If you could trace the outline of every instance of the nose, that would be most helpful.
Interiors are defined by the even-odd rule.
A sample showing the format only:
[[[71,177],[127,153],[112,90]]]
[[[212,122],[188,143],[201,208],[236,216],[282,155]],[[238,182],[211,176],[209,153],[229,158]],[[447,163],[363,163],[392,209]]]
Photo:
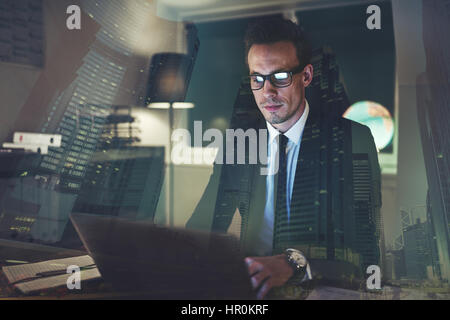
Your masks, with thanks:
[[[269,79],[265,79],[267,80],[265,81],[262,89],[261,89],[264,96],[264,97],[269,98],[273,97],[277,95],[277,88],[273,86]]]

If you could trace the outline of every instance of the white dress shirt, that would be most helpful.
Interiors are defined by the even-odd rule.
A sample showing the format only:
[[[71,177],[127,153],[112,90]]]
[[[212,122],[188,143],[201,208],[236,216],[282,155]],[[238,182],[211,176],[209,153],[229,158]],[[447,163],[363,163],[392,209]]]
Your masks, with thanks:
[[[276,137],[281,133],[270,124],[266,121],[267,128],[269,133],[268,146],[268,174],[266,178],[266,195],[265,202],[264,219],[259,236],[259,240],[260,245],[257,250],[260,255],[271,255],[272,251],[273,241],[274,213],[275,210],[274,205],[276,195],[274,193],[274,173],[276,166],[276,158],[278,146]],[[309,112],[309,106],[306,100],[304,112],[300,118],[284,135],[289,139],[286,148],[287,170],[286,189],[288,223],[290,216],[290,205],[292,196],[298,155],[299,153],[302,135]]]

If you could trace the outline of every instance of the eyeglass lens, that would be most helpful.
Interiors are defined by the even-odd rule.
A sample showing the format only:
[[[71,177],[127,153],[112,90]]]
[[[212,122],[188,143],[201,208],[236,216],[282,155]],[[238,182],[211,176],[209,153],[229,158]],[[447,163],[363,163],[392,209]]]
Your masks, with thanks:
[[[271,84],[275,86],[276,87],[282,87],[289,86],[291,82],[292,78],[290,73],[286,72],[279,72],[268,76],[256,75],[251,75],[250,78],[251,88],[255,90],[256,89],[261,89],[264,85],[265,80],[269,77]]]

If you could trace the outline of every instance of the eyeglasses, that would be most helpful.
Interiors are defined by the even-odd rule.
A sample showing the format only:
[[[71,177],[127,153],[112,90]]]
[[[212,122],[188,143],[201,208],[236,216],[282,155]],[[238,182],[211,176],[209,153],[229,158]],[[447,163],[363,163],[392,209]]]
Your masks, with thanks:
[[[265,80],[269,80],[272,85],[278,88],[281,88],[289,86],[292,84],[292,79],[293,75],[299,73],[303,71],[304,67],[299,66],[294,69],[289,71],[281,71],[267,75],[254,74],[249,76],[250,80],[250,85],[252,90],[259,90],[264,86]]]

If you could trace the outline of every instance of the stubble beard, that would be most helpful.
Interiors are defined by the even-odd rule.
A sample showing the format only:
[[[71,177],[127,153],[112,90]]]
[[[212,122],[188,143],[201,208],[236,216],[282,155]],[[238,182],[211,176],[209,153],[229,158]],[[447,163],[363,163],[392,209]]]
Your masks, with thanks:
[[[293,115],[288,115],[282,116],[278,115],[275,113],[270,113],[267,120],[270,124],[279,124],[284,122],[288,120]]]
[[[278,112],[269,112],[267,117],[265,117],[268,122],[273,125],[281,124],[287,121],[293,117],[300,108],[301,106],[301,104],[299,104],[296,109],[294,109],[291,113],[285,114],[278,114]],[[282,110],[277,110],[280,111]]]

